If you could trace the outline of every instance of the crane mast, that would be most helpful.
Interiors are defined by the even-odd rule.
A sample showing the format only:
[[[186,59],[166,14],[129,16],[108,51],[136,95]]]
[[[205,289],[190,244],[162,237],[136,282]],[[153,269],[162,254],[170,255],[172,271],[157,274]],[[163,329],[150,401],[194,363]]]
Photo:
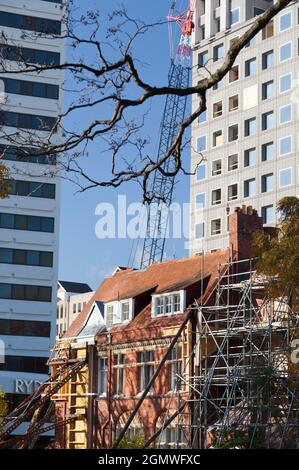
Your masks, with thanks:
[[[147,218],[146,233],[143,246],[140,269],[144,269],[156,262],[161,262],[163,258],[168,222],[168,210],[172,202],[175,179],[175,176],[166,176],[158,168],[154,173],[150,189],[151,201],[148,205],[147,209]],[[168,17],[168,21],[176,21],[182,31],[180,42],[178,47],[176,61],[172,58],[168,78],[168,86],[172,88],[178,88],[183,89],[189,87],[190,73],[190,66],[186,63],[191,54],[191,38],[194,28],[194,5],[195,1],[191,1],[188,11],[185,12],[178,16],[173,15],[175,3],[173,3],[172,8]],[[179,128],[184,119],[186,110],[187,96],[180,96],[173,94],[167,94],[160,130],[160,135],[157,159],[158,162],[166,153],[174,142]],[[176,165],[174,154],[161,165],[161,169],[166,173],[170,173],[174,172]]]

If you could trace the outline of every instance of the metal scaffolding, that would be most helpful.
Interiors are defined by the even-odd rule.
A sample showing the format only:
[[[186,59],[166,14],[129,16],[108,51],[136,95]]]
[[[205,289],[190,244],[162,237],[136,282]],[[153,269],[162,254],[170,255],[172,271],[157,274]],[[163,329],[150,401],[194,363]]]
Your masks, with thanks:
[[[196,320],[196,339],[194,375],[179,378],[194,392],[192,398],[188,400],[191,412],[189,425],[183,418],[179,426],[183,427],[188,435],[188,448],[296,448],[299,441],[299,366],[291,361],[292,340],[299,338],[299,316],[291,310],[289,295],[283,296],[276,300],[271,299],[268,288],[271,281],[257,276],[251,260],[244,261],[229,261],[225,269],[220,265],[215,305],[207,306],[197,304],[194,309]]]

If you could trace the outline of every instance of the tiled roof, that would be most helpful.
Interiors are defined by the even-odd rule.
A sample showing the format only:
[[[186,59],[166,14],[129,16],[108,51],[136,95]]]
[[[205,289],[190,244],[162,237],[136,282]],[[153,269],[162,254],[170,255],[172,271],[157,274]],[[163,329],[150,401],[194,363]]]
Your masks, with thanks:
[[[207,295],[213,285],[218,272],[219,263],[225,263],[227,260],[227,251],[223,250],[201,256],[196,256],[179,260],[172,260],[161,263],[154,264],[145,270],[139,271],[128,269],[116,272],[113,276],[107,277],[98,288],[94,295],[71,325],[65,335],[67,337],[74,337],[78,334],[84,323],[89,312],[90,308],[94,301],[98,300],[105,303],[115,300],[134,298],[143,293],[151,291],[155,293],[160,293],[169,292],[185,288],[194,284],[204,278],[210,277],[208,285],[206,289],[205,296]],[[179,315],[162,318],[152,319],[150,313],[150,308],[146,308],[126,327],[129,329],[133,322],[136,327],[139,322],[154,326],[163,323],[168,324],[173,322],[177,323]]]
[[[85,293],[93,291],[92,290],[88,284],[84,283],[75,282],[69,281],[63,281],[59,280],[58,282],[61,286],[67,292],[74,293],[79,293],[77,294]]]

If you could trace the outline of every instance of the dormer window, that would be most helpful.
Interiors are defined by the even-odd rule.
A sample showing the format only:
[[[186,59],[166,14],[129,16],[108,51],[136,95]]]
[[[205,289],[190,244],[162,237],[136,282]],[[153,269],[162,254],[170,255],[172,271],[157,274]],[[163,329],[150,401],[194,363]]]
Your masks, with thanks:
[[[107,327],[108,328],[112,327],[113,325],[127,323],[133,319],[134,299],[126,299],[119,301],[113,301],[105,304],[105,319]]]
[[[185,309],[185,291],[181,291],[158,295],[153,295],[152,300],[152,316],[157,316],[168,315],[178,313],[183,313]]]

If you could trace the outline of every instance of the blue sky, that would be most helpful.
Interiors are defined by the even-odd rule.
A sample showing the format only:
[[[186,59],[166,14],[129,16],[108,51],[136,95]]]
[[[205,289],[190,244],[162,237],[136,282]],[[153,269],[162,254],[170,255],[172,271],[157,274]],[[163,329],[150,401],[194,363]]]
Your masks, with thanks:
[[[59,279],[87,282],[94,288],[98,286],[104,276],[111,274],[117,265],[128,265],[133,242],[131,239],[111,239],[99,240],[95,234],[95,225],[99,217],[95,215],[95,207],[102,202],[108,202],[117,207],[117,195],[126,194],[128,202],[137,202],[141,200],[141,194],[140,187],[135,183],[128,184],[116,189],[109,189],[101,188],[91,189],[83,193],[78,193],[78,189],[73,183],[62,180],[60,236]],[[166,84],[170,61],[168,30],[166,25],[156,28],[140,39],[135,53],[143,59],[142,72],[144,78],[150,83],[161,85]],[[125,4],[131,15],[142,19],[148,23],[163,19],[167,16],[171,0],[161,0],[152,2],[136,0],[125,0]],[[156,154],[159,126],[165,99],[159,98],[152,103],[150,110],[150,120],[144,130],[144,134],[150,137],[152,154]],[[99,174],[106,171],[109,167],[109,155],[100,155],[98,146],[92,146],[84,164],[92,174]],[[189,201],[189,177],[179,174],[176,181],[174,200],[181,203]],[[107,11],[115,9],[122,3],[114,0],[107,2],[103,0],[85,0],[84,7],[101,9],[103,22]],[[166,243],[166,256],[179,258],[187,255],[184,246],[184,240],[170,240]],[[181,0],[177,2],[179,8],[184,9],[188,2]],[[186,162],[188,166],[188,155],[185,155]],[[75,0],[78,5],[83,2]],[[90,120],[94,117],[90,112]]]

